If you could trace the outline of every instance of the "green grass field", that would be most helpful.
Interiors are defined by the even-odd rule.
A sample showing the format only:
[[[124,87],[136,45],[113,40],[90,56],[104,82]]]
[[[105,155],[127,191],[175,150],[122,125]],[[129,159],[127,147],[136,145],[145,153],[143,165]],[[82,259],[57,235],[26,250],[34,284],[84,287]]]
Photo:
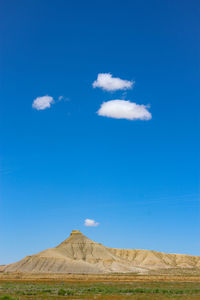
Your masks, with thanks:
[[[73,283],[50,283],[30,282],[26,283],[20,282],[0,282],[0,299],[3,300],[42,299],[106,299],[110,300],[113,299],[152,299],[168,299],[195,300],[200,299],[200,283],[190,282],[153,282],[117,283],[83,283],[79,282]]]

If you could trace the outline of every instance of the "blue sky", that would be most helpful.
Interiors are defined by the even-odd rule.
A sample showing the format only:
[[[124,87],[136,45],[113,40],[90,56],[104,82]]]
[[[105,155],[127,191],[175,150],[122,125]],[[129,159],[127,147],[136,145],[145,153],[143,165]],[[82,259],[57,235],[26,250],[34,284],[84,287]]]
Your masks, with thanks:
[[[199,95],[200,57],[199,20],[200,6],[199,1],[160,1],[156,0],[106,1],[61,1],[42,0],[26,1],[2,0],[0,6],[1,47],[0,52],[0,243],[0,264],[13,262],[25,256],[56,245],[67,237],[72,229],[78,229],[92,239],[112,247],[145,249],[199,255],[200,251],[199,176]],[[153,116],[147,120],[118,119],[97,114],[102,103],[117,99],[143,106]],[[121,90],[109,91],[92,85],[100,73],[109,73],[118,78],[132,82],[132,88]],[[32,107],[34,99],[48,95],[55,100],[49,108],[38,110]],[[83,226],[86,218],[94,220],[100,224],[94,227]]]

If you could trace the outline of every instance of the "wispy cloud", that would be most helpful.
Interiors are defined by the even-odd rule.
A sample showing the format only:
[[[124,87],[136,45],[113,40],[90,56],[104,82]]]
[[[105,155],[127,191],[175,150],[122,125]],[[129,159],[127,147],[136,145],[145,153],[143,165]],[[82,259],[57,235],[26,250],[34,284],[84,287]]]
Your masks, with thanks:
[[[62,95],[58,97],[58,101],[60,101],[64,99],[64,95],[63,97]]]
[[[102,103],[102,104],[100,108],[97,112],[98,115],[117,119],[139,120],[150,120],[152,117],[151,113],[148,110],[149,106],[145,105],[140,105],[135,103],[128,100],[120,100],[116,99],[118,100],[112,100]]]
[[[47,96],[38,97],[33,101],[32,106],[34,109],[39,110],[44,110],[51,107],[51,106],[54,102],[54,101],[53,97],[46,95]]]
[[[85,219],[84,224],[85,226],[90,227],[96,227],[100,224],[99,223],[92,219]]]
[[[6,168],[8,169],[4,168],[0,168],[0,174],[5,175],[9,174],[13,172],[13,169]]]
[[[132,81],[124,80],[116,77],[112,77],[112,74],[108,73],[99,73],[96,80],[92,83],[93,88],[99,87],[97,88],[102,88],[103,90],[110,91],[124,90],[131,89],[133,86],[134,82]]]

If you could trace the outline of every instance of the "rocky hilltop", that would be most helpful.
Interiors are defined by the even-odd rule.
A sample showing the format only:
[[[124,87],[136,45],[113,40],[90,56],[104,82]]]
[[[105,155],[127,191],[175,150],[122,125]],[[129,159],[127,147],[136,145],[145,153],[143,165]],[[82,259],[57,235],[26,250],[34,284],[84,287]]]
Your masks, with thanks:
[[[55,248],[50,248],[34,255],[28,256],[18,262],[6,265],[0,267],[0,272],[11,272],[34,273],[110,273],[114,272],[125,273],[129,272],[146,273],[150,270],[168,268],[200,268],[200,256],[194,256],[178,254],[169,254],[153,251],[143,250],[115,249],[106,247],[89,239],[79,231],[75,230],[71,232],[70,237],[65,240]]]

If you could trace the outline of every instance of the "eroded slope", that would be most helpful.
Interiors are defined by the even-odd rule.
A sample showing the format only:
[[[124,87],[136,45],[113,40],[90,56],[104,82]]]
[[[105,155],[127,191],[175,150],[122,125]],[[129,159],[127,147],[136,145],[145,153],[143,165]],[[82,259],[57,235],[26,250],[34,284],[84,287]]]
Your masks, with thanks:
[[[0,267],[3,272],[19,272],[42,273],[109,273],[114,272],[125,273],[130,272],[145,273],[152,269],[175,268],[200,268],[200,257],[196,256],[183,255],[179,254],[168,254],[154,251],[140,250],[115,249],[106,247],[89,239],[80,232],[78,231],[72,231],[70,237],[56,247],[45,250],[37,254],[26,257],[19,262]]]

